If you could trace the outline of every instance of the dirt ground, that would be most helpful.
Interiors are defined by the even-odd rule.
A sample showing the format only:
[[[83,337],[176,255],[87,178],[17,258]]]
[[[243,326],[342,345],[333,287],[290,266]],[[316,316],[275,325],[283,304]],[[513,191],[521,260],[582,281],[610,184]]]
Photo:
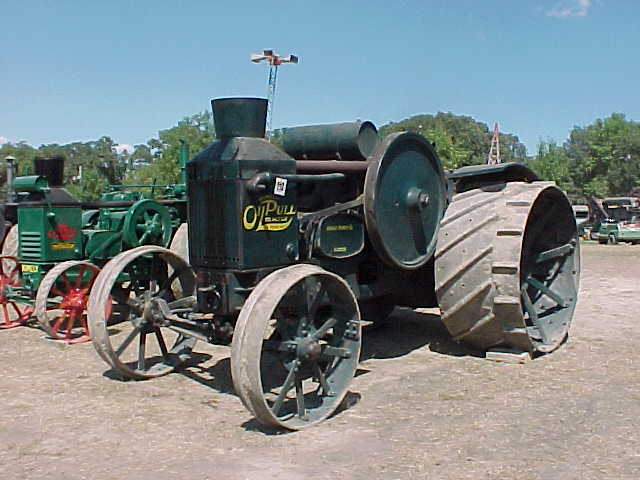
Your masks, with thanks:
[[[264,430],[251,417],[232,391],[227,348],[196,344],[199,363],[183,372],[144,382],[115,380],[90,343],[68,347],[45,339],[40,331],[26,327],[0,332],[0,469],[0,478],[13,479],[294,479],[519,479],[640,479],[640,363],[636,345],[640,344],[640,246],[604,246],[584,243],[581,294],[569,342],[556,352],[524,364],[497,363],[472,355],[451,341],[436,313],[418,313],[397,309],[388,325],[365,336],[362,362],[344,410],[318,426],[294,434]]]

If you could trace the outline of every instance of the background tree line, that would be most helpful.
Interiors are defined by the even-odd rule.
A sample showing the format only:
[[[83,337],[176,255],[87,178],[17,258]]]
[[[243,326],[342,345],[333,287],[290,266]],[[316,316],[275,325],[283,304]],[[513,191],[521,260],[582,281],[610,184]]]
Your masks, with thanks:
[[[0,145],[0,161],[10,154],[17,158],[18,174],[27,174],[34,156],[64,155],[67,160],[65,168],[65,181],[68,189],[80,200],[92,200],[97,198],[108,183],[168,185],[179,181],[178,153],[181,138],[189,143],[191,155],[200,151],[216,137],[211,112],[202,112],[180,120],[175,126],[159,132],[158,137],[134,146],[133,152],[121,151],[110,137],[105,136],[95,141],[70,143],[65,145],[49,144],[35,148],[23,142]],[[640,191],[640,123],[627,120],[623,114],[615,113],[608,118],[596,120],[586,127],[574,127],[563,145],[553,141],[540,141],[536,155],[528,156],[525,147],[514,134],[500,133],[501,158],[503,162],[513,161],[527,163],[543,179],[556,181],[570,196],[574,202],[583,202],[589,197],[621,196]],[[492,132],[486,124],[475,120],[471,117],[439,112],[435,115],[425,114],[386,124],[380,128],[380,136],[399,131],[415,131],[433,142],[445,168],[450,169],[470,165],[486,163],[491,143]],[[0,168],[0,181],[4,182],[5,168]],[[281,132],[276,130],[274,137],[276,144]],[[80,165],[83,173],[79,179]]]

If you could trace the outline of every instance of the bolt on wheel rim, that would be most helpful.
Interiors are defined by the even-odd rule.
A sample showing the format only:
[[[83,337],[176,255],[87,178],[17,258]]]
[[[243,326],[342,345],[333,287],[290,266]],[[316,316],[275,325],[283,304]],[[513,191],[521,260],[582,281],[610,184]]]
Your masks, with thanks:
[[[58,265],[48,272],[41,284],[36,299],[36,313],[41,328],[52,338],[70,344],[84,343],[90,340],[87,319],[87,305],[91,288],[99,272],[99,268],[92,264],[81,261],[71,261]]]
[[[96,280],[89,302],[89,325],[94,344],[100,356],[117,371],[127,377],[141,379],[156,377],[169,373],[188,358],[195,341],[172,329],[171,323],[165,320],[159,308],[159,301],[165,302],[171,310],[176,299],[171,289],[171,283],[179,277],[193,276],[192,272],[186,268],[186,263],[176,255],[164,248],[149,246],[143,246],[120,254],[107,264]],[[170,276],[167,272],[167,264],[170,260],[176,273]],[[186,291],[192,291],[185,284],[194,282],[191,277],[183,283]]]
[[[270,281],[264,280],[256,289],[254,298],[248,300],[238,321],[232,355],[232,368],[236,390],[247,407],[262,423],[296,430],[310,426],[329,416],[340,404],[354,375],[361,344],[359,315],[356,302],[351,292],[341,279],[317,267],[297,266],[275,272]]]

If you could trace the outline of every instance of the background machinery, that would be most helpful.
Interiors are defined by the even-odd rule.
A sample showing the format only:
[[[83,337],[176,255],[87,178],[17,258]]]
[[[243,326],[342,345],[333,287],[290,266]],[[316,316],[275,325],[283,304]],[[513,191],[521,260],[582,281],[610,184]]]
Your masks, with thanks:
[[[97,274],[106,261],[124,250],[142,245],[168,246],[176,229],[184,222],[186,215],[185,186],[180,184],[162,187],[145,185],[127,186],[110,185],[99,201],[80,203],[62,186],[64,165],[64,157],[34,158],[34,175],[14,178],[12,188],[16,201],[7,205],[7,222],[13,223],[4,240],[0,265],[0,328],[10,328],[22,325],[35,313],[40,327],[52,338],[76,343],[89,340],[86,319],[86,307],[90,290]],[[163,199],[146,198],[144,192],[127,190],[131,188],[145,189],[153,195],[155,189],[163,189]],[[180,155],[182,166],[187,162],[188,148],[183,144]]]
[[[476,350],[498,348],[538,354],[555,350],[566,338],[577,300],[579,272],[579,246],[572,208],[564,193],[550,182],[540,182],[528,168],[517,163],[469,167],[445,174],[432,145],[422,136],[409,132],[392,134],[379,141],[375,127],[369,121],[293,128],[283,132],[283,151],[264,139],[266,106],[265,99],[235,98],[212,101],[218,139],[187,163],[190,266],[181,256],[163,247],[143,246],[116,255],[98,274],[89,299],[89,326],[96,351],[114,370],[129,378],[145,379],[169,373],[188,359],[197,340],[231,347],[231,371],[236,394],[261,423],[295,430],[307,427],[329,416],[341,403],[357,367],[362,337],[361,318],[381,323],[394,307],[441,307],[442,320],[454,338]],[[123,285],[122,276],[133,280]],[[151,274],[135,276],[141,270]]]

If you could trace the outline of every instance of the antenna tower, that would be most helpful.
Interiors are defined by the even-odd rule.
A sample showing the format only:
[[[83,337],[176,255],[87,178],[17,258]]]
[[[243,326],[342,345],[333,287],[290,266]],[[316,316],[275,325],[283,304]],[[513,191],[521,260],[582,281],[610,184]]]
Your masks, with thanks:
[[[499,135],[499,131],[498,122],[494,123],[493,133],[490,150],[488,157],[487,164],[492,165],[501,163],[500,150]]]
[[[290,55],[283,57],[275,53],[271,49],[267,49],[261,54],[250,54],[251,62],[258,63],[264,60],[268,62],[269,66],[268,89],[267,123],[266,127],[268,140],[271,138],[272,130],[273,107],[275,98],[278,66],[284,63],[298,63],[298,57],[294,55]]]

